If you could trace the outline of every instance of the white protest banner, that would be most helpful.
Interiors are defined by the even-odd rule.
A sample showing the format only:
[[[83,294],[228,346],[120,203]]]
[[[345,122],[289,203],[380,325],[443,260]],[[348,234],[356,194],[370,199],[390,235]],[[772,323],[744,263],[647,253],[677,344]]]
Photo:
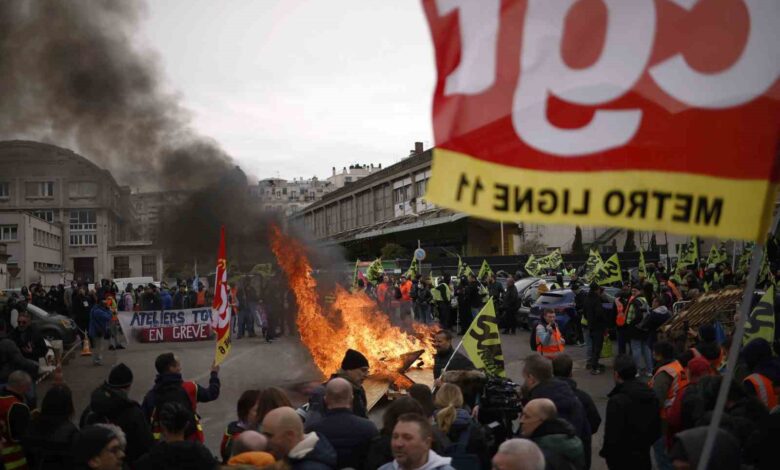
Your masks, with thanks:
[[[160,311],[118,312],[118,317],[124,334],[128,342],[174,342],[208,340],[211,336],[212,330],[212,312],[210,307],[190,309],[177,309]]]

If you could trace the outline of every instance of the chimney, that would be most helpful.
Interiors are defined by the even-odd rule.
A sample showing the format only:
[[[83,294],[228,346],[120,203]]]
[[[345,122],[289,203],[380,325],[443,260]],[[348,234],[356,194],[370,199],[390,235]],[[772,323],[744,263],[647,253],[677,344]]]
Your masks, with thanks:
[[[346,167],[343,167],[343,173],[346,174],[347,174],[347,170]]]
[[[332,168],[332,176],[335,176],[336,174],[336,170],[335,166],[333,167]]]
[[[380,162],[378,165],[379,170],[380,169],[382,168],[382,164]]]
[[[415,154],[418,155],[422,154],[424,152],[423,143],[424,142],[415,142]]]

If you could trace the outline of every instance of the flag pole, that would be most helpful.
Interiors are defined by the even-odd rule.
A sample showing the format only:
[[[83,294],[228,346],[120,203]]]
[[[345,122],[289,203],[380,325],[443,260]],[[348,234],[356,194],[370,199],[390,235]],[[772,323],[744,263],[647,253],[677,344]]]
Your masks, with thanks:
[[[750,310],[753,294],[755,290],[764,252],[764,244],[756,244],[752,253],[749,273],[739,310],[740,314],[732,340],[727,360],[727,368],[721,382],[717,399],[711,421],[708,427],[706,438],[697,470],[706,470],[714,447],[716,435],[723,417],[725,405],[729,390],[734,377],[737,362],[745,330],[745,323],[750,314]],[[771,234],[776,233],[780,219],[780,210],[774,216]]]

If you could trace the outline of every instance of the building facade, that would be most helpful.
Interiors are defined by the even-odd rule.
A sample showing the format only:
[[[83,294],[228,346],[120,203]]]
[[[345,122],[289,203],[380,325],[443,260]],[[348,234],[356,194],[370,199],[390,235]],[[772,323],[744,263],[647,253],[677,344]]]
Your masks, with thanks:
[[[19,252],[25,259],[16,259],[16,265],[22,278],[9,281],[29,284],[38,275],[26,268],[22,273],[22,264],[26,267],[38,261],[26,259],[33,253],[37,257],[36,232],[23,229],[24,222],[34,219],[36,227],[42,221],[59,228],[60,246],[60,269],[65,273],[71,273],[72,279],[87,282],[113,277],[113,259],[110,249],[121,242],[139,239],[137,217],[131,204],[129,188],[119,186],[111,174],[75,152],[52,145],[27,141],[0,141],[0,213],[25,213],[34,217],[23,218],[15,223],[11,222],[3,229],[10,235],[15,230],[18,243],[31,243],[35,250]],[[9,273],[13,266],[13,258],[9,262]],[[58,233],[51,228],[49,233]],[[51,264],[56,262],[40,261]]]
[[[63,250],[62,229],[59,224],[52,223],[24,212],[2,212],[0,216],[0,237],[6,246],[8,256],[7,267],[9,274],[8,287],[16,288],[35,282],[39,282],[49,285],[64,283],[72,278],[72,273],[66,272],[63,266]]]
[[[138,223],[138,234],[141,240],[148,240],[153,242],[157,242],[159,237],[159,225],[161,218],[165,217],[166,211],[173,210],[191,196],[192,191],[180,190],[174,191],[138,192],[130,194],[130,202],[136,214]]]
[[[419,245],[435,256],[480,256],[521,254],[538,247],[549,252],[559,248],[565,253],[571,251],[575,236],[575,227],[567,225],[528,224],[520,221],[500,223],[480,219],[437,207],[424,199],[431,172],[432,150],[424,151],[417,142],[409,157],[391,166],[373,171],[358,181],[335,190],[291,217],[292,222],[301,226],[323,244],[339,244],[348,249],[350,255],[360,257],[374,257],[379,255],[383,246],[392,243],[400,245],[409,252]],[[596,247],[605,252],[623,249],[627,234],[625,230],[582,226],[583,245]],[[683,244],[688,238],[657,232],[656,243],[664,254],[668,245],[673,257],[676,253],[676,247]],[[635,235],[635,243],[647,249],[652,233],[639,233]]]

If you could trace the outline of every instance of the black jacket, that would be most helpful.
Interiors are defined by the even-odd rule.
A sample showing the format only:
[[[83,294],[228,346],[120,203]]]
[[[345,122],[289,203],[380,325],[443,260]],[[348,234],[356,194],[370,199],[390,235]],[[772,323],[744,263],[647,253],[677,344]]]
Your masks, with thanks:
[[[71,470],[74,466],[74,461],[71,453],[72,445],[79,431],[77,427],[66,418],[52,420],[41,416],[32,421],[22,442],[30,470]]]
[[[135,468],[146,470],[209,470],[216,469],[218,465],[216,460],[209,450],[200,442],[190,441],[171,442],[161,442],[140,458],[136,463]]]
[[[288,454],[287,460],[292,470],[330,470],[336,468],[337,455],[335,450],[325,437],[318,435],[319,438],[313,448],[303,456],[295,457],[290,457]],[[310,437],[306,434],[305,439]]]
[[[471,361],[464,355],[460,353],[456,353],[453,357],[453,350],[451,347],[449,350],[441,353],[437,352],[434,356],[434,377],[435,379],[440,377],[445,366],[446,366],[452,355],[452,359],[447,368],[448,371],[455,370],[472,370],[476,368]]]
[[[350,409],[341,408],[327,411],[322,419],[307,428],[307,432],[315,432],[326,438],[335,449],[337,456],[337,468],[359,468],[365,460],[372,440],[378,433],[376,426],[370,420],[356,416]]]
[[[325,390],[325,383],[314,389],[310,397],[308,414],[306,420],[307,426],[311,426],[316,422],[322,419],[327,410],[324,400]],[[353,387],[353,412],[357,417],[367,418],[368,414],[366,393],[363,387],[352,382],[344,373],[340,371],[330,377],[330,379],[339,377],[343,378],[351,383]]]
[[[583,300],[583,313],[588,323],[588,327],[597,330],[605,329],[608,325],[608,318],[603,306],[606,299],[602,298],[602,296],[588,293]]]
[[[590,440],[591,436],[591,431],[589,423],[586,417],[585,408],[573,391],[569,384],[557,378],[553,378],[539,384],[530,391],[529,396],[529,400],[540,398],[547,398],[554,402],[559,417],[569,422],[574,428],[578,437],[584,442]]]
[[[572,389],[584,408],[585,414],[591,431],[591,435],[596,434],[601,423],[601,418],[594,402],[590,395],[585,391],[578,389],[577,382],[570,378],[562,378]],[[592,453],[591,446],[592,440],[590,435],[583,439],[583,443],[585,456],[586,469],[590,468]]]
[[[615,386],[608,396],[609,400],[607,405],[603,446],[599,455],[605,458],[610,469],[632,468],[641,469],[650,469],[650,459],[649,452],[652,445],[660,436],[660,423],[659,404],[654,392],[647,384],[636,380],[629,380]]]
[[[18,369],[28,373],[34,379],[38,377],[39,364],[35,361],[30,360],[25,358],[14,341],[7,339],[0,339],[0,383],[6,383],[10,374]]]
[[[506,289],[503,300],[503,307],[505,314],[516,315],[519,308],[520,304],[518,292],[516,287],[513,283],[509,283],[509,285]]]
[[[109,422],[120,427],[126,435],[127,445],[125,450],[127,462],[133,463],[142,455],[150,449],[154,442],[149,421],[138,403],[128,398],[126,392],[103,384],[92,392],[90,403],[81,416],[80,427],[92,424]]]
[[[9,338],[13,340],[20,349],[20,351],[25,358],[37,362],[40,358],[45,357],[48,349],[42,335],[33,330],[31,326],[29,326],[23,331],[18,328],[18,327],[12,330],[9,336]],[[31,347],[31,352],[24,351],[25,347]]]

